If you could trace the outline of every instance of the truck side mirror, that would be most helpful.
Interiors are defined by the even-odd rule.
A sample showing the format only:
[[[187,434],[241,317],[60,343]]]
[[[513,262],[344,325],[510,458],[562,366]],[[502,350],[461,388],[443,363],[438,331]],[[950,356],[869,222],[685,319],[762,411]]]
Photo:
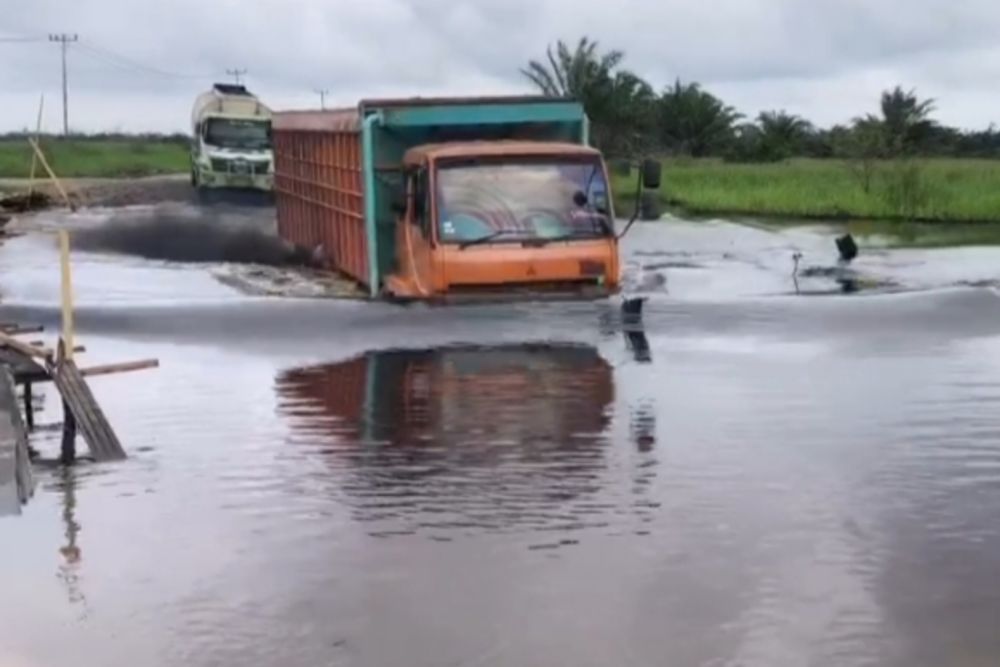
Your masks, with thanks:
[[[642,163],[641,168],[642,172],[641,174],[642,186],[647,189],[658,189],[661,183],[662,169],[661,163],[657,160],[649,159],[645,159]]]

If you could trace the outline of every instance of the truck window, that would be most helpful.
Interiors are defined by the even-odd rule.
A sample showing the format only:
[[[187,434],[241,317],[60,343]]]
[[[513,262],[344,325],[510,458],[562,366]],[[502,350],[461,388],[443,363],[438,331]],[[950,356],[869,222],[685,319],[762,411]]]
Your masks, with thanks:
[[[430,199],[428,196],[428,169],[420,169],[415,173],[413,178],[414,196],[414,213],[413,220],[414,224],[418,225],[424,233],[425,237],[429,238],[430,203]]]
[[[253,150],[268,149],[271,145],[270,123],[266,121],[229,118],[210,118],[206,123],[205,142],[210,145],[222,148]]]
[[[609,194],[602,164],[599,160],[570,160],[553,158],[518,162],[504,161],[444,165],[437,171],[439,235],[443,242],[458,243],[498,233],[497,242],[533,238],[577,237],[584,238],[609,235],[612,228],[612,213],[609,209]]]

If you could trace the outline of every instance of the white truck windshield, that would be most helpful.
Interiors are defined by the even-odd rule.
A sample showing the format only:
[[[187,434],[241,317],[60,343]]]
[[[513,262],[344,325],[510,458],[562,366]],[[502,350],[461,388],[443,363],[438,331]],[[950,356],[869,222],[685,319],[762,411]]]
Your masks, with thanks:
[[[598,161],[537,161],[467,164],[440,167],[437,174],[437,200],[440,239],[444,242],[465,243],[489,237],[500,241],[607,236],[611,229],[608,189],[602,164]]]
[[[268,121],[231,119],[225,118],[214,118],[207,121],[205,136],[205,142],[210,145],[225,148],[248,150],[256,150],[269,149],[271,145],[270,123]]]

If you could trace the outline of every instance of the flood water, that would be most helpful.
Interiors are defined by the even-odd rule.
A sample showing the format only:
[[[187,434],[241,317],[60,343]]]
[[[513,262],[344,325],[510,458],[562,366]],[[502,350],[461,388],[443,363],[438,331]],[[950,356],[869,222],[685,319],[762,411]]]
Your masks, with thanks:
[[[794,291],[791,254],[802,251],[804,265],[833,264],[832,236],[816,229],[773,233],[729,224],[667,222],[638,226],[624,251],[638,272],[629,286],[648,295],[644,330],[624,332],[614,303],[443,308],[244,296],[214,280],[211,267],[80,252],[73,257],[79,327],[87,364],[158,356],[161,369],[90,382],[131,456],[119,464],[38,465],[36,494],[20,513],[0,520],[0,665],[108,665],[679,665],[997,665],[1000,656],[1000,302],[990,284],[1000,249],[864,252],[854,267],[892,287],[840,296],[833,279],[816,277]],[[51,239],[30,234],[0,246],[3,315],[56,326],[58,282]],[[58,453],[59,431],[41,429],[32,442],[49,459]],[[39,421],[54,425],[62,414],[47,388]]]

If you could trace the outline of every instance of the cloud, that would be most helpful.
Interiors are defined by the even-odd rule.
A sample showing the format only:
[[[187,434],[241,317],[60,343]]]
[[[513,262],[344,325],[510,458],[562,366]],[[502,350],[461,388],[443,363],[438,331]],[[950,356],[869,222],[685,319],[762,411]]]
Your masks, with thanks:
[[[556,39],[574,41],[584,34],[627,53],[626,65],[660,87],[678,77],[703,83],[751,116],[761,109],[788,108],[824,125],[875,109],[879,92],[898,83],[939,99],[939,118],[963,126],[986,126],[998,107],[992,85],[1000,71],[1000,47],[994,44],[1000,21],[1000,6],[989,0],[968,0],[949,4],[934,0],[622,0],[612,3],[587,0],[365,0],[132,0],[39,0],[8,2],[0,22],[0,35],[45,35],[51,31],[73,31],[81,36],[70,52],[71,121],[79,129],[185,130],[192,98],[213,80],[224,80],[226,68],[247,67],[250,84],[277,107],[314,105],[314,88],[328,88],[334,102],[348,104],[368,95],[444,94],[528,91],[517,69]],[[59,48],[44,41],[36,43],[0,43],[0,128],[15,129],[30,124],[41,91],[50,99],[49,126],[58,124]]]

